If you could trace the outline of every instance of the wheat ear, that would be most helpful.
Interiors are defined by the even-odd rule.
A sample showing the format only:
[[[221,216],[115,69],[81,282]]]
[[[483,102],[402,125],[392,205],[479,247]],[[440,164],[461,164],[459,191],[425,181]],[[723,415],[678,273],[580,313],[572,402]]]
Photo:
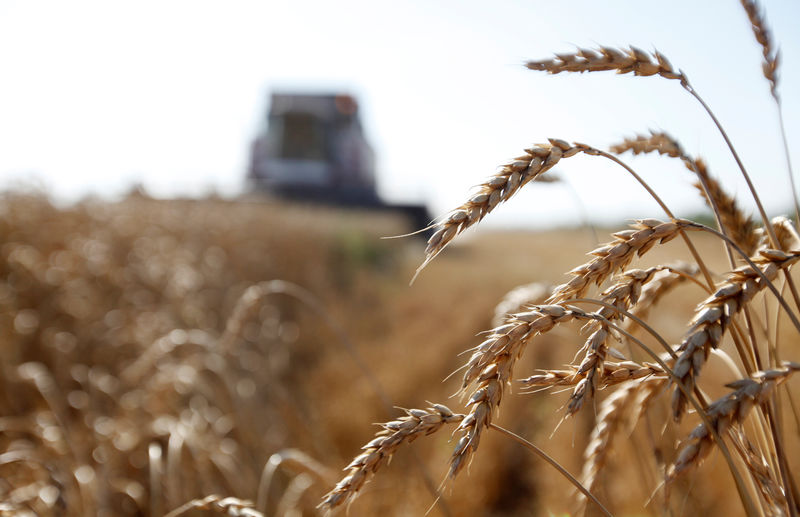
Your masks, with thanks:
[[[406,414],[396,420],[381,424],[382,430],[377,433],[374,439],[361,448],[365,451],[355,458],[345,469],[348,473],[323,499],[318,508],[328,511],[353,499],[364,485],[392,456],[402,444],[412,442],[418,437],[431,434],[439,430],[446,424],[461,422],[465,416],[461,414],[455,414],[444,405],[434,404],[426,410],[416,409],[404,410]]]
[[[787,516],[787,499],[781,488],[774,471],[766,460],[763,454],[757,451],[740,427],[729,433],[729,437],[750,473],[763,503],[765,514],[770,517]]]
[[[253,509],[253,502],[231,497],[223,497],[216,495],[210,495],[203,498],[192,500],[165,515],[165,517],[177,517],[195,510],[207,510],[218,514],[222,514],[230,516],[249,517],[264,517],[262,513]]]
[[[682,229],[691,229],[689,221],[681,220],[674,220],[665,222],[654,219],[642,219],[633,224],[630,229],[613,234],[615,240],[607,243],[589,253],[596,257],[590,261],[575,268],[568,273],[574,276],[570,281],[557,287],[549,300],[550,304],[574,298],[581,297],[592,284],[602,284],[609,276],[627,266],[635,256],[641,256],[658,243],[665,243],[678,236]]]
[[[578,319],[587,320],[597,317],[573,307],[568,308],[558,305],[533,306],[529,311],[511,316],[504,325],[493,330],[492,334],[480,345],[476,348],[468,363],[463,382],[462,391],[474,382],[478,383],[467,404],[471,411],[460,424],[458,428],[462,435],[451,457],[450,476],[454,477],[466,465],[468,460],[478,447],[482,431],[491,424],[493,414],[500,404],[504,389],[512,376],[515,363],[523,351],[526,343],[535,336],[549,331],[559,324]]]
[[[516,193],[526,184],[551,168],[563,158],[571,157],[580,152],[580,148],[559,139],[550,139],[548,144],[537,145],[525,150],[525,154],[504,165],[501,170],[481,185],[473,196],[465,203],[453,210],[433,226],[433,233],[428,241],[425,252],[425,259],[418,272],[422,269],[437,255],[459,234],[481,220],[499,204],[507,200]]]
[[[741,0],[741,4],[746,12],[752,27],[753,32],[757,41],[762,46],[762,53],[764,60],[762,64],[762,71],[765,78],[769,81],[771,94],[778,101],[777,84],[777,71],[779,64],[779,55],[773,46],[771,34],[760,12],[759,6],[755,1],[749,0]]]
[[[693,278],[697,274],[699,269],[695,266],[687,263],[678,262],[673,264],[664,266],[664,270],[656,274],[653,279],[644,286],[640,294],[637,304],[632,308],[631,312],[642,320],[648,315],[650,310],[671,290],[683,282],[689,279],[697,283],[701,288],[705,286]]]
[[[709,115],[722,136],[741,171],[756,204],[772,245],[777,246],[773,230],[754,185],[726,132],[710,108],[691,85],[687,76],[680,71],[676,73],[666,57],[656,51],[652,55],[634,47],[624,50],[620,50],[608,47],[601,47],[597,50],[579,49],[573,54],[557,54],[555,59],[528,62],[526,65],[529,69],[548,72],[552,74],[568,72],[616,71],[621,74],[630,73],[641,76],[659,75],[668,79],[677,79],[683,88],[695,98]]]
[[[776,277],[779,271],[787,268],[800,258],[800,253],[789,254],[775,250],[762,250],[758,256],[751,259],[761,274],[748,264],[729,273],[727,279],[714,294],[701,303],[692,321],[690,330],[678,348],[680,354],[672,371],[688,391],[692,390],[711,349],[718,346],[733,317],[759,292],[765,288],[767,283],[762,276],[771,281]],[[686,406],[686,399],[682,390],[676,388],[673,394],[672,401],[673,416],[676,421],[682,417]]]
[[[771,221],[777,238],[782,248],[786,250],[796,250],[800,249],[800,236],[793,222],[785,216],[776,216]]]
[[[754,405],[763,404],[770,400],[774,387],[800,369],[800,363],[785,362],[781,368],[756,372],[751,377],[735,381],[726,385],[735,391],[711,403],[705,410],[709,423],[720,437],[735,424],[741,424]],[[692,467],[698,466],[713,448],[714,440],[708,427],[703,422],[691,432],[679,452],[677,458],[667,473],[667,480],[671,481]]]
[[[608,387],[633,380],[644,379],[650,377],[668,378],[668,375],[659,364],[647,362],[640,363],[632,361],[623,361],[617,362],[605,361],[602,366],[602,374],[598,376],[597,389]],[[554,369],[548,370],[543,370],[539,373],[518,381],[526,388],[542,388],[560,386],[575,386],[586,377],[586,373],[579,373],[578,366],[572,366],[568,369],[558,370]],[[665,358],[665,363],[669,364]]]
[[[582,474],[582,481],[585,487],[591,492],[595,491],[599,473],[606,463],[612,448],[614,437],[622,430],[627,427],[632,428],[646,409],[647,405],[667,381],[665,377],[648,377],[632,382],[628,382],[603,401],[597,417],[597,422],[592,432],[584,454],[584,464]]]
[[[684,154],[683,150],[677,141],[664,132],[659,132],[651,131],[649,135],[642,135],[638,134],[634,137],[626,137],[622,142],[610,146],[610,150],[618,155],[628,151],[635,155],[653,153],[653,152],[675,158],[683,158]]]
[[[585,352],[584,358],[578,367],[577,374],[582,376],[581,380],[576,384],[567,406],[567,414],[571,415],[580,410],[587,398],[593,398],[600,377],[604,372],[603,365],[608,351],[607,342],[610,332],[607,322],[623,319],[620,311],[626,311],[637,302],[643,285],[653,278],[654,274],[662,270],[660,265],[646,269],[635,269],[627,271],[618,277],[621,281],[605,290],[601,295],[601,300],[609,305],[601,307],[597,312],[601,319],[587,323],[586,328],[592,332],[581,350]]]
[[[670,79],[677,79],[684,83],[686,79],[682,72],[676,71],[666,57],[657,51],[651,54],[632,46],[627,49],[617,49],[609,47],[601,47],[595,50],[578,48],[575,53],[568,53],[556,54],[554,59],[527,62],[525,66],[531,70],[544,71],[553,74],[564,72],[580,72],[615,71],[620,74],[633,73],[638,76],[647,76],[658,75]]]
[[[539,282],[534,282],[516,287],[507,293],[495,308],[494,315],[492,319],[492,328],[502,326],[508,316],[514,313],[524,311],[525,306],[540,304],[544,303],[553,291],[553,286],[547,283]]]

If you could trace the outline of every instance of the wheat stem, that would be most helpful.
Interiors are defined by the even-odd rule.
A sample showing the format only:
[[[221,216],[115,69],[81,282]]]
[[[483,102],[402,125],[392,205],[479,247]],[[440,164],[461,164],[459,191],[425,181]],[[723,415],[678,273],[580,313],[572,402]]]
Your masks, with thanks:
[[[579,491],[596,504],[601,511],[607,516],[612,517],[610,511],[604,507],[600,501],[587,489],[583,485],[580,481],[571,474],[554,459],[534,444],[518,435],[494,423],[490,423],[488,427],[497,431],[516,441],[541,458],[552,466],[576,487]]]
[[[325,323],[368,381],[375,394],[380,398],[383,405],[387,412],[391,412],[393,405],[389,396],[361,355],[345,329],[333,318],[320,301],[312,292],[296,284],[283,280],[270,280],[251,285],[241,296],[226,324],[226,328],[220,340],[220,346],[224,352],[229,352],[239,338],[244,324],[249,316],[264,298],[276,294],[282,294],[298,300],[306,306]]]
[[[669,218],[674,220],[675,216],[661,199],[652,189],[633,169],[613,155],[601,150],[593,149],[592,152],[586,154],[595,154],[606,158],[616,163],[621,166],[627,171],[638,181],[660,206]],[[680,229],[680,234],[690,252],[701,271],[709,287],[713,289],[713,281],[704,261],[691,241],[685,233]]]
[[[788,174],[792,193],[792,198],[795,210],[795,220],[800,225],[800,205],[798,199],[793,170],[786,132],[782,108],[782,104],[778,98],[776,100],[780,129],[785,158],[787,163]]]
[[[684,89],[690,93],[701,105],[710,117],[721,134],[737,164],[740,169],[758,209],[759,213],[762,218],[764,227],[769,237],[772,247],[779,249],[780,246],[769,218],[766,213],[755,188],[739,156],[722,125],[709,107],[687,80],[681,83]]]
[[[752,243],[752,249],[743,245],[749,252],[754,249],[756,242],[752,222],[740,212],[734,200],[723,191],[717,182],[710,177],[703,161],[698,159],[694,159],[685,152],[679,142],[666,133],[651,131],[649,136],[639,135],[634,138],[626,138],[621,143],[609,147],[613,152],[619,154],[630,151],[635,155],[654,152],[674,158],[678,158],[683,161],[684,165],[698,177],[699,187],[703,193],[706,201],[710,206],[718,226],[724,233],[738,236],[737,241],[742,244],[747,237]],[[732,268],[735,267],[731,250],[724,244]]]
[[[791,517],[797,517],[797,506],[796,502],[800,497],[797,486],[788,465],[786,452],[783,443],[782,434],[777,424],[774,408],[768,402],[764,404],[767,409],[768,420],[773,438],[774,442],[775,452],[779,464],[781,477],[783,478],[783,486],[789,488],[786,492]]]

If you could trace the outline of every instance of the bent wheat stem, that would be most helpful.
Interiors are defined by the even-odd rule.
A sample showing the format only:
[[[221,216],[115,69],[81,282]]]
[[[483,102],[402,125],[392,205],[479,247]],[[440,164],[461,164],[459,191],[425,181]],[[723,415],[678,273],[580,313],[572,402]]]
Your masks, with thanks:
[[[534,444],[518,435],[492,422],[489,427],[513,439],[541,458],[552,466],[568,480],[582,493],[593,502],[597,505],[600,510],[607,516],[612,517],[612,515],[592,493],[584,487],[582,483],[565,469],[554,459]]]
[[[723,127],[711,109],[693,87],[686,81],[682,83],[683,88],[693,96],[701,105],[711,118],[726,143],[744,178],[762,219],[764,227],[767,232],[772,246],[779,249],[779,244],[773,228],[753,183],[736,150]]]
[[[593,152],[588,154],[595,154],[608,159],[621,166],[633,176],[647,191],[659,205],[668,217],[674,220],[675,216],[661,199],[652,189],[633,169],[613,155],[598,149],[593,149]],[[713,281],[705,263],[694,245],[683,230],[679,230],[680,234],[696,263],[700,269],[708,285],[713,288]]]

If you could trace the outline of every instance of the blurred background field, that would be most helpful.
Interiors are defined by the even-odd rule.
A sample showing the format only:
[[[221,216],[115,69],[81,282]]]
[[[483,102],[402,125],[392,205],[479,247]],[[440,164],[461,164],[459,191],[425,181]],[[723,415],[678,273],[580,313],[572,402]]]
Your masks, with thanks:
[[[55,208],[43,195],[6,195],[0,204],[0,325],[2,329],[0,414],[0,511],[9,515],[161,515],[194,498],[215,494],[257,501],[262,470],[272,455],[293,448],[316,460],[325,479],[310,477],[290,461],[280,466],[260,502],[266,515],[315,515],[315,505],[375,429],[370,424],[397,417],[381,397],[399,407],[421,407],[428,400],[461,408],[459,400],[447,398],[460,386],[458,376],[441,382],[465,360],[457,355],[481,341],[477,334],[489,328],[495,304],[514,286],[535,280],[559,283],[569,265],[578,265],[595,242],[588,229],[541,232],[483,232],[456,244],[426,269],[413,286],[407,285],[424,249],[421,239],[379,239],[407,231],[407,222],[394,216],[266,201],[233,202],[219,199],[162,201],[134,193],[119,202],[86,201],[69,208]],[[577,500],[566,482],[511,441],[490,433],[469,472],[444,487],[443,506],[434,506],[431,515],[548,515],[576,511]],[[452,445],[446,432],[404,447],[351,507],[351,515],[422,515],[435,502],[424,479],[440,485]],[[568,393],[509,396],[498,420],[550,452],[576,474],[591,422],[592,410],[568,420],[550,440]],[[608,485],[622,514],[641,514],[648,489],[623,446],[612,461]],[[577,342],[558,331],[539,340],[518,369],[521,377],[534,373],[532,367],[558,367],[570,360]],[[685,487],[687,505],[721,511],[729,475],[707,479],[716,462]],[[243,294],[250,287],[275,278],[299,285],[313,295],[313,303],[278,293],[255,299]],[[684,303],[679,310],[652,318],[664,336],[680,337],[693,305]],[[656,264],[684,252],[672,243],[647,258]],[[351,341],[374,381],[369,380],[341,339]],[[231,315],[244,295],[252,305],[237,322]],[[702,299],[698,289],[686,285],[676,296]],[[704,255],[717,255],[710,242],[699,240]],[[634,444],[653,448],[643,436],[634,435]],[[668,455],[677,436],[664,436]]]

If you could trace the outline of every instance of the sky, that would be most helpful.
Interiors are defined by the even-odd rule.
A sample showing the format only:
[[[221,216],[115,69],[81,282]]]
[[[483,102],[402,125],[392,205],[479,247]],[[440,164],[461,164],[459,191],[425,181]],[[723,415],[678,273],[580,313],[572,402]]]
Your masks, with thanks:
[[[684,71],[727,129],[771,215],[788,212],[791,198],[776,109],[761,71],[761,54],[741,6],[733,0],[655,2],[431,1],[269,1],[141,0],[134,2],[99,0],[0,0],[0,188],[42,188],[61,203],[92,195],[115,199],[139,184],[156,197],[220,195],[234,197],[242,193],[250,143],[262,123],[271,90],[354,94],[359,101],[366,135],[376,152],[379,193],[392,202],[425,202],[439,215],[467,200],[473,188],[530,145],[554,137],[605,148],[627,137],[653,129],[673,134],[690,154],[706,158],[712,171],[749,209],[753,206],[741,176],[720,135],[698,103],[674,81],[601,73],[552,76],[524,69],[523,62],[582,47],[634,45],[647,51],[657,49]],[[636,217],[664,217],[659,208],[621,168],[601,158],[578,156],[562,161],[555,169],[565,183],[530,186],[491,215],[484,224],[495,227],[539,227],[579,223],[585,216],[603,224]],[[780,89],[793,163],[800,167],[800,30],[800,2],[787,0],[762,3],[774,40],[781,50]],[[678,215],[694,215],[702,206],[681,163],[662,158],[623,158],[645,178]]]

